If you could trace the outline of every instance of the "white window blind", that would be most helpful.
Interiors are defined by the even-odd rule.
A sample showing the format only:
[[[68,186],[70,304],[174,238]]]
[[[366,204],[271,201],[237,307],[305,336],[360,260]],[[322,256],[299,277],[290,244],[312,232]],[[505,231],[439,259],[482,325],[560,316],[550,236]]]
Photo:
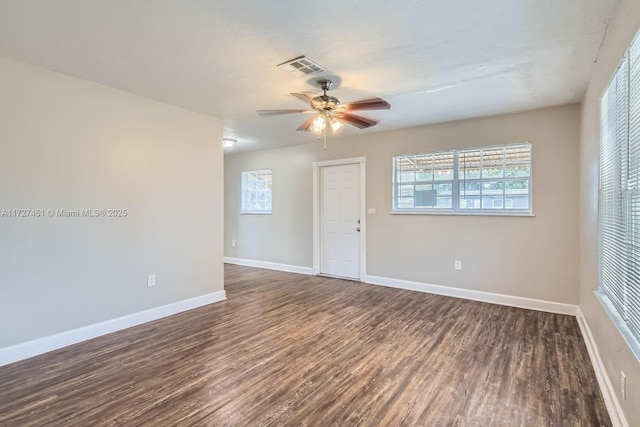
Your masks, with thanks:
[[[630,65],[629,70],[630,76],[629,80],[630,86],[629,100],[630,104],[629,111],[629,154],[627,193],[627,202],[629,217],[629,254],[630,282],[628,288],[628,303],[631,308],[627,314],[631,328],[636,338],[640,338],[640,32],[630,49],[629,58]]]
[[[600,294],[627,340],[640,358],[640,302],[640,32],[626,54],[601,99],[600,172],[599,207],[599,254]]]
[[[531,214],[531,144],[527,142],[515,144],[431,153],[397,156],[393,158],[393,212],[416,212],[527,214]]]
[[[265,170],[242,171],[242,206],[241,213],[246,214],[272,214],[272,169],[264,169]]]

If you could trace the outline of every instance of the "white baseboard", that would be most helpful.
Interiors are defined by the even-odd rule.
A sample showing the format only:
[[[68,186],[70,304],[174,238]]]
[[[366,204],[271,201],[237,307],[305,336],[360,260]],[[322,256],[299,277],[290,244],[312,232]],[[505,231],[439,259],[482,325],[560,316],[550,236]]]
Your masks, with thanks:
[[[578,308],[576,317],[592,363],[600,389],[602,393],[607,409],[614,427],[629,427],[612,384],[608,376],[593,336],[581,310]]]
[[[236,258],[230,257],[224,257],[224,262],[230,264],[234,264],[244,266],[254,267],[273,270],[296,273],[300,274],[311,275],[315,274],[313,268],[309,267],[304,267],[285,264],[270,262]]]
[[[225,300],[227,293],[223,290],[176,302],[94,324],[40,338],[0,349],[0,366],[5,365],[74,344],[124,329],[213,303]]]
[[[421,283],[412,281],[375,276],[367,276],[366,283],[402,289],[435,294],[502,305],[568,315],[576,315],[578,306],[574,305],[562,303],[494,293]]]
[[[421,283],[412,281],[375,276],[366,276],[365,283],[441,295],[497,304],[541,311],[576,316],[578,307],[576,305],[494,293]],[[318,272],[310,267],[305,267],[269,262],[229,257],[224,257],[224,263],[296,273],[308,275],[314,275]]]

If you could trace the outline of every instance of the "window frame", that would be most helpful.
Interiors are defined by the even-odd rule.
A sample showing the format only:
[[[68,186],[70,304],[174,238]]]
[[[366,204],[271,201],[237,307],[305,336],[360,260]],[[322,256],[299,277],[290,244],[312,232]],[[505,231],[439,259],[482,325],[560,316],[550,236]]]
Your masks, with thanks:
[[[246,170],[241,172],[241,204],[240,215],[272,215],[273,207],[273,170],[270,168],[263,168],[265,169]],[[270,178],[267,182],[271,185],[268,190],[270,194],[270,201],[268,209],[248,209],[247,207],[249,203],[248,199],[249,197],[249,193],[253,193],[258,191],[248,191],[248,182],[249,174],[263,175],[268,173]]]
[[[625,301],[621,308],[620,301],[614,302],[616,297],[608,292],[606,287],[611,287],[612,283],[605,283],[604,276],[610,279],[613,274],[609,269],[605,274],[604,269],[610,268],[611,261],[604,261],[604,229],[611,225],[605,222],[604,210],[610,210],[612,206],[605,206],[605,192],[612,191],[612,188],[604,188],[603,159],[610,154],[603,153],[606,148],[619,151],[618,155],[627,155],[618,159],[621,163],[621,168],[608,177],[607,182],[619,181],[622,206],[619,219],[623,222],[624,234],[623,238],[625,246],[616,255],[615,264],[626,269],[633,269],[634,261],[629,254],[634,244],[632,235],[633,231],[633,212],[629,210],[629,198],[640,196],[640,188],[629,188],[631,179],[628,172],[631,165],[629,156],[632,145],[638,141],[631,139],[632,118],[638,120],[636,116],[631,115],[631,106],[640,104],[640,91],[633,92],[631,85],[640,86],[640,73],[636,76],[631,73],[633,65],[639,66],[631,53],[640,53],[640,48],[633,44],[640,44],[640,31],[637,31],[633,40],[624,53],[598,100],[599,128],[598,152],[599,156],[598,185],[598,214],[597,218],[598,234],[598,288],[594,293],[597,299],[618,330],[638,361],[640,361],[640,332],[631,330],[629,318],[640,318],[640,305],[633,305],[639,301]],[[616,117],[616,127],[613,131],[609,128],[610,122],[604,123],[603,116],[603,104],[612,86],[618,80],[622,67],[626,64],[627,68],[626,73],[626,128],[621,130],[627,135],[623,146],[606,146],[604,140],[612,134],[620,131]],[[640,293],[640,282],[631,282],[627,276],[621,285],[616,284],[617,291],[621,291],[626,295]],[[618,144],[621,142],[616,138],[613,143]],[[608,99],[606,105],[610,107]],[[637,81],[631,78],[638,77]],[[633,309],[633,314],[628,313]]]
[[[414,156],[429,156],[434,157],[434,162],[436,156],[446,154],[452,154],[453,158],[452,162],[454,171],[456,166],[455,157],[451,149],[447,151],[442,151],[423,153],[419,153],[393,156],[392,161],[392,213],[409,213],[413,214],[420,213],[449,213],[451,209],[445,208],[397,208],[398,192],[398,187],[401,185],[407,185],[396,181],[397,174],[396,171],[397,164],[396,159],[403,157],[404,158]],[[418,181],[414,180],[413,185],[424,185],[451,184],[452,188],[451,194],[452,206],[453,208],[453,200],[456,196],[456,191],[454,177],[446,180],[435,180],[435,166],[432,173],[434,175],[430,181]]]
[[[533,211],[533,144],[529,141],[515,143],[503,144],[428,152],[393,155],[392,160],[392,205],[391,214],[410,215],[472,215],[495,216],[519,216],[530,217],[534,216]],[[509,177],[504,176],[500,178],[475,178],[470,181],[481,183],[495,181],[528,181],[528,209],[508,209],[502,208],[488,209],[484,208],[472,209],[460,207],[460,186],[465,180],[460,178],[460,154],[480,150],[505,149],[520,146],[527,146],[529,150],[529,177]],[[432,208],[428,207],[416,208],[398,208],[398,186],[402,185],[397,181],[397,159],[414,156],[432,156],[452,153],[453,157],[453,176],[451,180],[431,181],[435,184],[439,182],[452,184],[451,208]],[[503,207],[505,203],[505,193],[503,188]],[[482,206],[482,196],[480,196],[480,203]],[[506,165],[504,157],[502,165]]]

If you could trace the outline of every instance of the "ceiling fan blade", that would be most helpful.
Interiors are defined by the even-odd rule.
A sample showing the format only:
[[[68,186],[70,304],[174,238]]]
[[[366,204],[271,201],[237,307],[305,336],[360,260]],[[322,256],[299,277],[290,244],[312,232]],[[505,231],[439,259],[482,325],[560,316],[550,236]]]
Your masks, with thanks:
[[[296,130],[299,131],[309,131],[310,128],[312,124],[316,117],[317,116],[311,116],[300,125]]]
[[[377,125],[379,122],[379,120],[369,118],[352,114],[344,112],[342,113],[335,114],[336,117],[344,122],[345,122],[361,129],[363,129]]]
[[[382,98],[377,97],[373,97],[344,104],[341,106],[344,111],[365,110],[369,110],[390,109],[390,104]]]
[[[261,116],[270,116],[287,114],[298,113],[311,113],[315,112],[313,110],[295,109],[276,109],[274,110],[259,110],[258,109],[257,114]]]
[[[317,96],[315,93],[304,91],[306,92],[298,93],[291,93],[289,94],[297,98],[306,103],[310,103],[313,98]]]

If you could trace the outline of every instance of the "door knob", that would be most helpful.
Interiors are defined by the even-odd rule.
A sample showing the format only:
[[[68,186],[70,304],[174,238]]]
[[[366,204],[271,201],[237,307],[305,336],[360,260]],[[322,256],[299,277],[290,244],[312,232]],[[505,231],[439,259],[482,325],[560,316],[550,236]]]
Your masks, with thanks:
[[[359,228],[358,226],[357,231],[360,232],[360,227]]]

